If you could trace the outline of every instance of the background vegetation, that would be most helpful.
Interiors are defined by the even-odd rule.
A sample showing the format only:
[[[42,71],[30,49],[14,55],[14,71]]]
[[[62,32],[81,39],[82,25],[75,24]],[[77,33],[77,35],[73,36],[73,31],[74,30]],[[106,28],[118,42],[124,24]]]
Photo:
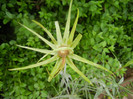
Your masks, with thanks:
[[[24,66],[31,64],[36,63],[41,56],[43,55],[36,52],[18,48],[15,44],[25,45],[28,46],[40,48],[49,48],[30,32],[20,26],[17,22],[20,22],[35,30],[41,35],[50,40],[46,34],[42,29],[35,24],[31,22],[32,18],[36,20],[43,24],[47,29],[55,35],[55,30],[54,21],[59,21],[62,31],[64,31],[65,24],[66,20],[66,16],[69,6],[70,0],[1,0],[0,3],[0,54],[0,97],[3,97],[15,99],[33,99],[50,98],[52,97],[61,98],[61,94],[62,95],[73,95],[73,97],[89,98],[94,97],[95,93],[97,93],[98,88],[104,88],[100,86],[100,85],[92,89],[83,79],[79,78],[79,75],[74,72],[68,66],[67,71],[67,75],[65,76],[70,82],[69,87],[64,86],[63,78],[59,75],[50,82],[47,81],[48,75],[46,68],[51,72],[54,63],[50,63],[47,67],[40,67],[33,69],[26,70],[20,71],[8,71],[9,68]],[[131,0],[78,0],[74,0],[72,8],[71,27],[73,23],[76,16],[76,9],[79,8],[79,19],[78,24],[76,30],[77,33],[82,33],[83,37],[75,52],[81,56],[90,60],[94,62],[102,65],[113,72],[116,72],[117,76],[121,76],[124,75],[125,69],[118,71],[117,70],[122,66],[129,60],[133,59],[133,17],[133,1]],[[79,69],[90,78],[93,82],[97,82],[98,78],[102,83],[106,81],[102,76],[109,76],[109,74],[103,71],[88,65],[78,62],[76,64]],[[105,83],[105,87],[109,88],[110,84]],[[133,68],[132,64],[129,68]],[[113,96],[117,96],[117,94],[113,94]],[[74,79],[70,81],[70,78]],[[55,97],[59,95],[60,97]],[[91,90],[95,90],[94,92]]]

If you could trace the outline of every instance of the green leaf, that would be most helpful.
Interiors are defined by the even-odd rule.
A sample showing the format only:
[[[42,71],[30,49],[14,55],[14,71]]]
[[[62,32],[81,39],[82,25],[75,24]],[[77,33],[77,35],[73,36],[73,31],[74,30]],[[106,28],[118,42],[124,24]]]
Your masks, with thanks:
[[[37,33],[32,30],[26,26],[20,23],[19,24],[25,28],[38,37],[42,40],[53,49],[57,48],[56,47],[56,46],[41,36]]]
[[[11,45],[17,44],[16,43],[16,41],[12,40],[8,43]]]
[[[84,26],[80,24],[77,24],[76,31],[80,33],[83,33]]]
[[[2,12],[3,11],[4,11],[8,10],[6,8],[6,3],[4,3],[1,7]]]
[[[33,93],[34,98],[38,98],[40,93],[39,91],[35,91],[34,95]]]
[[[131,60],[127,62],[124,66],[117,70],[118,71],[119,71],[124,68],[131,65],[132,63],[133,65],[133,60]]]
[[[47,97],[48,95],[47,91],[41,91],[41,96],[43,97]]]
[[[34,88],[39,89],[39,85],[40,84],[36,83],[34,84]]]
[[[77,68],[69,57],[67,57],[66,61],[69,66],[82,77],[89,83],[92,85],[94,85],[92,83],[81,71]]]
[[[132,64],[133,64],[133,60],[131,60],[127,62],[122,68],[124,68]]]
[[[50,32],[40,23],[34,20],[31,20],[38,25],[43,28],[43,29],[48,35],[50,37],[54,44],[57,44],[57,42]]]
[[[11,20],[6,18],[3,20],[3,24],[6,24]]]
[[[29,85],[31,86],[28,86],[28,90],[33,91],[34,89],[33,85]]]
[[[133,92],[131,91],[127,88],[120,85],[118,86],[122,89],[124,89],[124,91],[128,93],[133,94]]]
[[[107,45],[106,41],[104,41],[99,44],[103,47],[105,47]]]
[[[42,62],[40,62],[36,64],[31,65],[23,67],[11,69],[9,69],[10,71],[17,70],[21,70],[28,69],[41,66],[44,65],[45,65],[54,61],[58,59],[58,56],[55,56],[51,57],[51,58],[46,60]]]
[[[24,59],[22,58],[18,58],[19,63],[20,62],[24,62]]]
[[[13,14],[9,13],[11,12],[6,12],[6,14],[11,20],[13,18]]]
[[[70,58],[75,59],[75,60],[83,62],[96,67],[104,70],[114,75],[112,72],[100,65],[86,59],[79,56],[75,54],[71,55],[70,54]]]
[[[0,90],[2,88],[3,84],[4,83],[0,81]]]

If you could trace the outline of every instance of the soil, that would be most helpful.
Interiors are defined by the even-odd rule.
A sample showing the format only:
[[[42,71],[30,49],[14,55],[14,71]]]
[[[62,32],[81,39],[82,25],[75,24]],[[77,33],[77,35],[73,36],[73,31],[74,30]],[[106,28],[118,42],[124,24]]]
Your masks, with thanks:
[[[125,80],[131,77],[133,77],[133,68],[127,68],[126,74],[124,76]]]

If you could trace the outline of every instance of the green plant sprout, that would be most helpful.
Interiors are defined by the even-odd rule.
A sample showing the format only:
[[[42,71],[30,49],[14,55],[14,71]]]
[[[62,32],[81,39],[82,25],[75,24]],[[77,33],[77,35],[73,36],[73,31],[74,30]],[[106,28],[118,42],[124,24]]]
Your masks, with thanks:
[[[31,20],[38,25],[43,28],[43,29],[48,35],[51,39],[53,43],[52,43],[41,36],[37,33],[26,26],[20,23],[19,24],[28,30],[39,38],[52,48],[52,50],[43,49],[33,48],[25,46],[17,45],[19,47],[35,51],[40,52],[45,54],[39,61],[38,63],[34,64],[24,67],[16,68],[12,69],[8,69],[12,71],[15,70],[21,70],[37,67],[44,65],[43,66],[54,61],[56,61],[55,65],[50,74],[48,78],[49,83],[55,76],[59,74],[60,71],[64,68],[65,64],[67,64],[76,72],[83,78],[92,85],[93,85],[91,81],[76,67],[72,60],[72,59],[75,60],[91,65],[104,70],[112,74],[113,74],[112,72],[102,66],[79,56],[75,54],[74,53],[74,49],[78,44],[80,41],[82,37],[82,36],[80,33],[74,40],[74,35],[76,27],[78,20],[79,15],[79,11],[77,8],[77,16],[76,18],[73,26],[71,32],[69,31],[70,27],[70,19],[71,13],[72,1],[74,0],[71,0],[69,8],[69,10],[66,25],[64,33],[64,36],[62,37],[58,21],[55,21],[56,32],[57,40],[53,37],[51,33],[41,24],[38,22],[34,20]],[[49,54],[54,56],[44,61],[40,61]]]

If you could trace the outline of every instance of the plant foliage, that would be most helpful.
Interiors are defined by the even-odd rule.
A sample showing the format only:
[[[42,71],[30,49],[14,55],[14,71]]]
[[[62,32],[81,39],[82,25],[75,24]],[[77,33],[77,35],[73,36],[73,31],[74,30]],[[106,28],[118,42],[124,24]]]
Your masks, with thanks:
[[[22,23],[32,29],[36,30],[37,33],[45,38],[50,41],[51,39],[43,30],[41,27],[36,25],[37,24],[28,20],[37,20],[45,27],[52,33],[53,37],[56,37],[56,30],[54,25],[54,21],[59,21],[60,25],[60,30],[63,36],[63,31],[65,31],[64,24],[67,19],[66,11],[67,13],[70,0],[18,0],[1,0],[0,3],[0,39],[1,37],[0,53],[1,57],[0,58],[0,97],[10,98],[13,99],[15,98],[22,99],[49,98],[54,97],[62,93],[62,95],[66,95],[66,90],[62,91],[63,87],[60,87],[61,76],[59,75],[53,79],[50,83],[47,80],[48,75],[47,70],[50,71],[53,69],[54,63],[48,64],[47,69],[45,68],[39,67],[27,70],[10,72],[8,69],[13,67],[16,68],[20,66],[26,66],[30,64],[36,63],[42,54],[35,52],[16,47],[16,43],[24,46],[30,46],[34,48],[45,49],[49,49],[49,46],[45,45],[36,37],[30,32],[25,29],[19,25],[16,21]],[[124,68],[118,71],[122,66],[126,67],[128,64],[132,69],[133,65],[129,64],[132,63],[133,55],[133,28],[132,30],[133,22],[133,0],[114,0],[111,2],[108,0],[80,0],[74,0],[72,5],[70,29],[72,28],[74,23],[77,11],[77,8],[79,8],[79,17],[77,26],[75,32],[74,38],[77,37],[77,33],[81,33],[82,37],[81,41],[74,50],[75,54],[77,54],[93,62],[101,65],[111,71],[117,74],[117,76],[124,75],[126,69]],[[93,78],[99,79],[98,78],[100,75],[100,83],[103,82],[110,90],[110,87],[102,77],[108,76],[109,78],[110,73],[104,71],[93,67],[89,65],[80,62],[74,61],[76,65],[87,77],[89,79],[93,82]],[[89,84],[87,89],[80,87],[82,91],[78,91],[75,86],[74,89],[70,88],[71,90],[75,90],[76,97],[86,98],[90,96],[93,98],[95,93],[91,93]],[[66,68],[69,74],[70,73],[73,80],[80,77],[69,67]],[[84,86],[85,82],[79,79],[78,86]],[[51,57],[49,55],[43,59],[43,61]],[[115,94],[111,93],[111,95],[117,95],[117,93]],[[115,86],[113,90],[116,90]],[[96,87],[100,88],[100,86]]]

